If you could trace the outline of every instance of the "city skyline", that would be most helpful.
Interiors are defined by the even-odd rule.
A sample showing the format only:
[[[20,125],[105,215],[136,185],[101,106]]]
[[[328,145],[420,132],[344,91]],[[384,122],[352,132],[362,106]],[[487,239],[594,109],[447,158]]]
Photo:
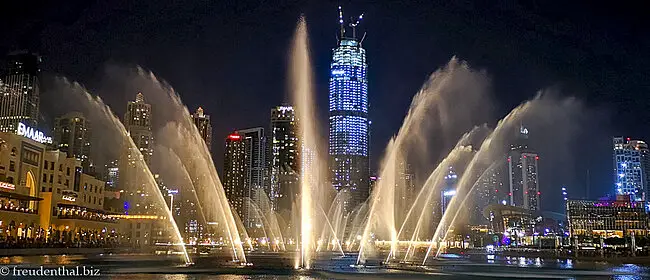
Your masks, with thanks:
[[[351,199],[347,207],[349,211],[365,201],[369,196],[369,183],[370,173],[369,158],[370,134],[369,105],[366,50],[362,46],[363,37],[357,37],[357,27],[362,19],[362,13],[355,22],[345,23],[342,7],[339,5],[339,17],[340,31],[336,46],[332,52],[332,57],[329,90],[329,139],[328,143],[330,176],[333,187],[338,191],[345,191],[351,193]],[[350,29],[346,34],[346,29]]]
[[[649,41],[640,22],[649,19],[631,12],[615,14],[622,5],[601,10],[599,4],[516,2],[473,3],[393,2],[363,3],[218,1],[208,2],[105,3],[92,1],[34,5],[0,18],[0,30],[6,39],[0,43],[0,251],[7,261],[0,269],[0,276],[53,275],[52,267],[87,272],[87,266],[104,276],[153,275],[279,277],[376,277],[417,278],[434,271],[451,279],[479,276],[503,278],[650,276],[650,133],[645,127],[650,119],[644,73],[650,71]]]
[[[399,94],[392,95],[386,93],[386,79],[381,78],[369,80],[369,89],[377,100],[373,102],[373,109],[369,112],[374,124],[372,132],[372,140],[370,150],[371,155],[381,154],[388,138],[395,130],[395,126],[401,118],[408,106],[408,100],[420,85],[421,77],[435,68],[428,61],[424,63],[415,63],[413,70],[402,67],[408,74],[403,77],[405,82],[400,82],[402,89],[391,91]],[[180,90],[192,108],[202,106],[220,115],[211,114],[213,118],[221,121],[215,121],[214,134],[215,139],[220,139],[228,132],[240,127],[246,127],[257,126],[265,123],[266,117],[256,117],[247,110],[238,110],[245,113],[239,118],[226,122],[223,114],[238,105],[232,103],[235,99],[224,93],[225,98],[219,103],[209,99],[205,102],[198,101],[194,92],[201,92],[195,86],[189,86],[175,74],[167,75],[168,71],[157,62],[148,58],[143,61],[135,61],[151,68],[166,78]],[[593,197],[600,196],[611,192],[610,176],[606,171],[612,168],[603,164],[592,165],[578,167],[582,170],[576,170],[574,176],[568,180],[542,181],[540,187],[544,192],[548,192],[560,185],[567,185],[576,195],[585,196],[589,194]],[[310,28],[315,29],[314,35],[323,31],[332,30],[338,27],[333,21],[337,16],[336,6],[329,5],[327,10],[329,14],[325,17],[313,16],[314,10],[319,10],[322,6],[311,6],[305,9],[311,23]],[[332,38],[325,36],[318,36],[312,35],[316,54],[314,61],[321,65],[325,61],[332,59],[326,55],[331,47]],[[50,51],[45,57],[44,64],[48,66],[47,72],[60,72],[65,73],[70,69],[63,66],[59,60],[66,56],[65,52],[61,53],[61,58],[54,51]],[[376,15],[363,20],[368,20],[367,25],[381,30],[387,24],[379,22],[383,15],[391,14],[381,5],[377,7],[372,7],[367,13]],[[252,100],[250,106],[267,108],[284,100],[282,86],[276,84],[271,94],[277,102],[261,102]],[[598,148],[599,153],[595,156],[599,160],[590,160],[584,162],[603,162],[602,158],[610,158],[609,152],[604,149],[604,145],[608,144],[607,138],[616,133],[608,133],[603,137],[599,137],[594,143]],[[316,76],[319,87],[320,104],[324,104],[326,82],[322,79],[329,79],[328,75],[324,75],[323,67]],[[545,80],[541,82],[538,80],[528,86],[528,90],[517,90],[519,95],[531,94],[541,87],[547,86],[556,80]],[[367,36],[365,44],[375,47],[371,53],[387,53],[383,44],[379,44],[377,36]],[[460,53],[461,57],[467,57],[471,62],[476,60],[479,65],[484,64],[480,58],[476,58],[476,54],[469,51],[466,47],[462,47]],[[497,63],[497,66],[486,65],[486,70],[495,69],[496,88],[504,88],[498,80],[503,78],[500,68]],[[71,77],[78,77],[82,80],[92,80],[92,76],[99,71],[86,71],[81,74],[72,74]],[[387,67],[373,67],[371,72],[382,77],[386,77]],[[380,158],[371,156],[371,164],[372,174],[376,174]],[[630,128],[624,134],[635,135],[640,139],[645,139],[643,133]],[[439,64],[450,56],[436,54],[433,62]],[[354,14],[367,8],[352,6],[350,14]],[[222,146],[214,143],[213,147],[216,154],[221,154]],[[432,53],[436,53],[436,48],[420,53],[431,58]],[[385,65],[385,59],[380,54],[377,62],[378,66]],[[128,100],[133,93],[123,93],[124,97],[117,97],[117,101],[121,99]],[[395,55],[412,59],[407,53],[394,52]],[[503,104],[512,104],[515,98],[505,98]],[[584,173],[589,169],[590,179],[586,181]],[[221,170],[221,161],[215,159],[219,170]],[[449,45],[442,45],[442,49],[450,50]],[[45,116],[45,120],[52,119],[56,116]],[[99,64],[103,64],[104,60],[95,60]],[[496,91],[499,96],[503,97],[504,93]],[[111,96],[105,99],[111,104]],[[593,189],[587,191],[587,184]],[[293,24],[288,19],[286,25]],[[499,107],[509,107],[499,103]],[[115,106],[120,114],[120,106]],[[8,51],[17,48],[12,46]],[[390,112],[384,115],[379,112]],[[250,94],[251,90],[244,90]],[[225,115],[238,115],[229,113]],[[86,19],[78,19],[82,22]],[[395,86],[387,86],[392,89]],[[381,86],[375,85],[379,82]],[[372,90],[377,88],[378,92]],[[225,92],[232,92],[232,89]]]

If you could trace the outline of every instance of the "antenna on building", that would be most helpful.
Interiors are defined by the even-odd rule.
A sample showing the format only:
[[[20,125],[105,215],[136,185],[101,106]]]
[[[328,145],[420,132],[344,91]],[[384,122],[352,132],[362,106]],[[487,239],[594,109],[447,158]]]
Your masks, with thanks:
[[[338,6],[339,14],[340,33],[340,37],[343,38],[345,31],[343,16],[342,6]]]
[[[349,24],[351,28],[352,26],[353,35],[352,37],[356,39],[356,28],[362,19],[363,19],[364,14],[363,12],[353,24],[352,22]]]

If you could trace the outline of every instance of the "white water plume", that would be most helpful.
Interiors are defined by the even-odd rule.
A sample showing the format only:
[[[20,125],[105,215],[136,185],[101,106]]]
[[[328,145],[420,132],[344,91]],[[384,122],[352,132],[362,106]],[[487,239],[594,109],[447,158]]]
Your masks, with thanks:
[[[142,194],[145,199],[140,202],[145,203],[152,203],[156,213],[163,215],[167,222],[173,233],[173,238],[172,242],[177,245],[183,254],[184,260],[187,264],[191,264],[191,260],[184,245],[183,240],[176,222],[171,211],[166,202],[153,175],[139,150],[123,125],[106,104],[98,97],[92,95],[82,86],[77,83],[71,83],[64,79],[57,79],[56,84],[64,93],[72,95],[73,100],[81,101],[84,104],[77,104],[84,107],[84,114],[98,123],[110,123],[107,137],[113,137],[118,136],[129,152],[134,165],[129,172],[134,172],[141,176],[136,176],[138,179],[138,184],[133,184],[128,187],[135,188],[143,180],[142,184],[146,193]],[[123,151],[123,146],[113,147]],[[128,190],[132,193],[136,190]],[[152,198],[150,202],[148,198]]]

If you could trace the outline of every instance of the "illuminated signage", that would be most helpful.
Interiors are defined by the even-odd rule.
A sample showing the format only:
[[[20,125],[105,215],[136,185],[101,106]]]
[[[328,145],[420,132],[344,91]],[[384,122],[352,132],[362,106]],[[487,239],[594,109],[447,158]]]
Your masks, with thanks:
[[[15,190],[15,185],[8,183],[4,182],[0,182],[0,188],[8,189],[11,190]]]
[[[451,190],[443,192],[443,195],[446,196],[453,196],[457,193],[456,192],[455,190]]]
[[[51,144],[52,142],[52,138],[44,135],[43,132],[34,129],[22,123],[18,123],[17,132],[18,135],[21,136],[28,138],[41,143],[47,144]]]
[[[520,133],[526,135],[528,134],[528,129],[523,126],[521,126],[520,129]]]
[[[237,134],[230,134],[228,137],[229,139],[234,140],[240,140],[241,138],[241,136]]]
[[[68,191],[63,191],[62,194],[62,200],[70,201],[71,202],[75,202],[77,197],[78,197],[77,193],[72,192]]]

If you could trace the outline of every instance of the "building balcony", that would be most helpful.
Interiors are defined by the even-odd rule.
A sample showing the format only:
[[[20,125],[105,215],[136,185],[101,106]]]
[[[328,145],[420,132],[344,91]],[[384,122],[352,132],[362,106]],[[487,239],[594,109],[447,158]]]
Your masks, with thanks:
[[[58,219],[70,219],[79,220],[100,222],[113,223],[117,223],[119,219],[112,217],[106,213],[102,210],[88,208],[75,205],[67,204],[61,204],[61,203],[57,205],[57,208],[54,214]]]
[[[38,211],[36,210],[23,207],[16,206],[8,204],[6,205],[0,205],[0,211],[5,211],[21,213],[30,214],[38,214]]]
[[[110,223],[118,223],[117,219],[112,218],[108,217],[103,217],[95,215],[67,214],[61,214],[56,217],[59,219],[72,219],[79,220],[92,221]]]

